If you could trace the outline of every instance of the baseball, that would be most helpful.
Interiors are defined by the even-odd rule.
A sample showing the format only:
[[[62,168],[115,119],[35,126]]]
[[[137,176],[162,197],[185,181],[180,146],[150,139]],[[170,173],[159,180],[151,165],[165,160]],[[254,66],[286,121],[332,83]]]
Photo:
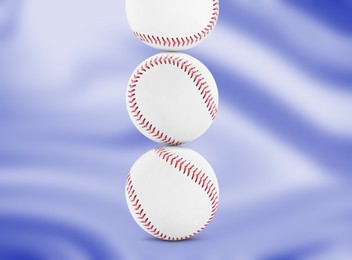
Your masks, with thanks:
[[[126,11],[128,20],[131,28],[136,36],[143,42],[152,47],[163,50],[172,51],[178,51],[192,48],[204,40],[213,30],[217,21],[219,13],[219,0],[130,0],[126,0]]]
[[[140,64],[133,73],[130,79],[127,89],[127,101],[126,101],[128,112],[132,121],[139,131],[147,137],[157,142],[172,145],[179,145],[194,140],[203,134],[211,125],[216,115],[218,106],[218,93],[216,83],[210,71],[198,60],[188,55],[180,53],[162,53],[151,57]]]
[[[217,178],[209,163],[200,155],[193,150],[181,147],[159,147],[148,152],[141,157],[136,161],[127,177],[125,193],[128,207],[134,219],[143,230],[160,239],[175,241],[189,238],[201,231],[208,225],[213,218],[218,207],[219,193]]]

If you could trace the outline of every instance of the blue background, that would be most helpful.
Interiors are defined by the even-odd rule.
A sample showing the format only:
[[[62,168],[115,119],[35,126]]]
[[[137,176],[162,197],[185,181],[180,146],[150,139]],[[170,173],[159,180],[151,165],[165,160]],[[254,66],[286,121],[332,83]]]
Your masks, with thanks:
[[[141,230],[132,219],[125,203],[124,188],[126,175],[136,159],[157,145],[141,135],[130,121],[125,106],[125,91],[130,74],[141,61],[158,52],[138,41],[129,29],[124,10],[124,0],[89,1],[79,0],[0,0],[0,259],[339,259],[352,259],[352,202],[351,198],[352,148],[352,4],[350,0],[330,1],[306,0],[284,1],[220,1],[220,19],[215,30],[204,43],[187,52],[203,62],[212,72],[218,84],[220,99],[219,113],[211,129],[196,141],[186,145],[200,153],[210,162],[217,174],[221,191],[220,207],[212,223],[202,232],[188,241],[174,243],[159,241]]]

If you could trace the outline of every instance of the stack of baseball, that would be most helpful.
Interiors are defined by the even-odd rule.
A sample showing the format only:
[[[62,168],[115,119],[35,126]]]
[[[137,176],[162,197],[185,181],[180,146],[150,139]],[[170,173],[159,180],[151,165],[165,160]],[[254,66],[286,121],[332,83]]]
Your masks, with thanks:
[[[201,43],[214,29],[219,13],[219,0],[126,0],[127,17],[132,30],[139,40],[154,48],[167,51],[148,58],[137,67],[130,78],[127,90],[127,107],[131,120],[139,131],[151,140],[167,145],[149,151],[136,161],[127,177],[126,196],[130,212],[138,224],[146,231],[156,237],[165,240],[181,240],[189,238],[202,230],[210,223],[218,207],[219,193],[216,175],[206,159],[194,151],[180,146],[201,136],[211,125],[216,115],[218,106],[218,93],[216,83],[210,71],[199,61],[195,58],[177,51],[189,49]]]

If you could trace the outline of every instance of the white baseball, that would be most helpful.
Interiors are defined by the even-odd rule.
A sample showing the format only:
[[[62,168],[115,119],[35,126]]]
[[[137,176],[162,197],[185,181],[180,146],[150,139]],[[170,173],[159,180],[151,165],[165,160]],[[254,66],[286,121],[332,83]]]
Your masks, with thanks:
[[[160,239],[173,241],[187,239],[201,231],[208,225],[213,218],[218,207],[219,193],[217,178],[210,164],[200,155],[193,150],[181,147],[159,147],[148,152],[141,157],[136,161],[127,177],[126,186],[126,198],[129,209],[133,217],[140,227],[152,235]]]
[[[127,107],[130,117],[137,129],[147,137],[157,142],[172,145],[178,145],[195,139],[202,135],[211,125],[217,113],[218,101],[218,93],[216,83],[210,71],[198,60],[188,55],[179,53],[162,53],[149,58],[139,65],[131,76],[127,90]]]
[[[219,15],[219,0],[126,0],[126,10],[127,16],[130,26],[134,33],[141,41],[154,48],[171,51],[176,51],[188,49],[193,47],[201,42],[211,33],[215,26]]]

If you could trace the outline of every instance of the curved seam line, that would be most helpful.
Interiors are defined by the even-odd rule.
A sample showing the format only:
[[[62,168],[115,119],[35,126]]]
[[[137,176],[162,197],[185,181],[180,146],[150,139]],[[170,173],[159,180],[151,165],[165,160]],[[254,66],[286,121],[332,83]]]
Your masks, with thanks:
[[[134,34],[142,41],[149,44],[161,45],[165,47],[182,47],[197,43],[207,36],[214,28],[217,20],[218,20],[219,10],[219,4],[218,0],[213,0],[213,12],[211,17],[208,23],[204,28],[204,29],[197,33],[193,35],[186,37],[163,37],[159,36],[140,33],[135,31]]]

